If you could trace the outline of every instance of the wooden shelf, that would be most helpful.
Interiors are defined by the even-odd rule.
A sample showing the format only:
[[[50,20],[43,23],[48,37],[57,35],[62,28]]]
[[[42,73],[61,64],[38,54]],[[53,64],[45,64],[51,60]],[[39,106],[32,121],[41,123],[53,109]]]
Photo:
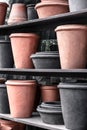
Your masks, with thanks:
[[[16,32],[37,32],[44,31],[46,28],[46,30],[49,29],[54,30],[58,25],[69,24],[77,24],[75,23],[82,24],[87,24],[87,9],[83,9],[83,10],[75,12],[70,12],[66,13],[53,16],[47,17],[49,18],[41,19],[36,19],[28,21],[23,22],[18,24],[12,25],[4,25],[0,26],[0,34],[4,35]]]
[[[9,68],[0,68],[0,74],[16,75],[24,75],[29,76],[27,75],[36,76],[47,76],[62,77],[66,77],[81,78],[87,78],[87,69],[65,69],[67,70],[61,69],[23,69]]]
[[[22,118],[24,119],[20,118],[22,119],[18,118],[12,118],[10,114],[0,114],[0,118],[9,120],[22,123],[24,124],[33,126],[42,128],[50,130],[67,130],[64,125],[54,125],[43,123],[38,113],[34,113],[31,118]]]

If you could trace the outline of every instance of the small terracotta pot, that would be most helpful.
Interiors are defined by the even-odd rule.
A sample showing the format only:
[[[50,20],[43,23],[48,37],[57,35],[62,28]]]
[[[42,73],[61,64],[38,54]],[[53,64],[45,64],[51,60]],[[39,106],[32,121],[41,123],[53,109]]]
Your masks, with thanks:
[[[36,4],[35,8],[36,8],[39,18],[45,18],[50,16],[57,15],[59,14],[68,12],[69,10],[68,4],[64,3],[51,2],[47,2],[43,1],[45,2],[41,2],[37,4]]]
[[[15,34],[11,34],[10,36],[12,48],[13,54],[15,65],[16,68],[33,68],[33,64],[31,59],[30,56],[32,54],[36,52],[39,44],[39,36],[35,34],[31,33],[13,33]]]
[[[56,31],[55,29],[57,35],[58,45],[60,56],[61,68],[64,69],[69,69],[84,68],[86,67],[87,57],[87,26],[83,25],[63,25],[58,27],[57,26]]]
[[[16,3],[12,5],[12,8],[9,16],[8,23],[9,24],[13,24],[25,21],[27,20],[27,8],[25,4],[21,3]],[[14,14],[14,12],[15,12],[15,13]]]
[[[3,25],[5,22],[5,18],[7,10],[8,4],[3,2],[0,2],[0,25]]]
[[[21,82],[20,80],[18,81],[13,80],[9,80],[6,82],[7,88],[7,90],[9,102],[11,114],[12,117],[22,118],[29,117],[32,115],[34,105],[36,92],[36,84],[28,81],[29,82]]]
[[[57,86],[42,86],[41,89],[41,97],[43,102],[47,102],[58,101],[60,96],[59,95],[59,88],[58,90]]]
[[[18,130],[16,129],[21,130],[25,130],[25,126],[27,125],[24,124],[11,121],[5,120],[0,119],[1,129],[2,130]]]

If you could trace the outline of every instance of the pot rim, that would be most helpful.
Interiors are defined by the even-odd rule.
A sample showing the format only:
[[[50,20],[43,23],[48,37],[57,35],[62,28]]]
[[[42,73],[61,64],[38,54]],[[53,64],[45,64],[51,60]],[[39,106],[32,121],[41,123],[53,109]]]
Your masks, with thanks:
[[[10,7],[9,6],[6,2],[0,2],[0,5],[2,5],[2,4],[6,6],[6,7]]]
[[[8,80],[4,83],[8,86],[9,84],[9,86],[13,85],[14,86],[18,85],[19,86],[25,86],[23,85],[27,86],[31,85],[35,87],[37,86],[35,83],[31,82],[18,82],[17,80],[17,83],[14,79],[14,81],[10,80]]]
[[[27,6],[23,3],[13,3],[12,6],[19,5]]]
[[[51,58],[55,59],[53,58],[58,58],[60,56],[54,55],[34,55],[34,54],[29,57],[33,59],[43,58],[47,58],[47,59]]]
[[[54,90],[58,89],[57,86],[57,85],[53,86],[41,86],[41,90]]]
[[[34,37],[39,38],[39,35],[32,33],[13,33],[9,36],[10,38],[15,37],[22,37],[20,36],[25,37]]]
[[[87,83],[61,83],[63,82],[59,83],[59,85],[57,87],[60,89],[75,89],[77,90],[80,89],[78,90],[83,89],[81,90],[87,89]]]
[[[37,4],[36,3],[35,9],[36,9],[43,6],[53,6],[51,5],[55,6],[59,6],[57,5],[62,6],[69,6],[67,5],[69,4],[65,3],[60,2],[62,3],[54,2],[41,2]]]
[[[29,4],[28,3],[27,8],[30,7],[35,7],[35,4]]]
[[[55,30],[56,32],[59,31],[64,31],[67,30],[65,31],[72,30],[87,30],[87,26],[86,25],[78,24],[70,24],[66,25],[63,25],[57,26]]]
[[[12,42],[4,40],[0,40],[0,44],[10,44]]]

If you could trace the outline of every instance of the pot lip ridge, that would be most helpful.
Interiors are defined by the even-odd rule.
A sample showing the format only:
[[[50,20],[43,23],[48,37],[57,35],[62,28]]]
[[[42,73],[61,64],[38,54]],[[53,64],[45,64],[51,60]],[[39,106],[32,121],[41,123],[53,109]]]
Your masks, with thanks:
[[[69,24],[65,25],[61,25],[56,27],[55,31],[57,32],[58,31],[62,31],[67,30],[65,31],[72,30],[87,30],[87,26],[86,25],[78,24]]]
[[[49,6],[54,5],[54,6],[58,5],[63,6],[69,6],[67,5],[69,4],[65,3],[60,2],[62,3],[54,2],[49,3],[51,2],[41,2],[35,5],[35,9],[36,9],[43,6]]]
[[[44,90],[54,90],[58,89],[57,86],[57,85],[53,86],[41,86],[41,89]]]
[[[0,2],[0,5],[2,5],[2,4],[6,6],[6,7],[10,7],[9,6],[6,2]]]
[[[36,34],[32,33],[13,33],[9,36],[10,38],[15,37],[33,37],[40,38],[40,36]]]
[[[77,89],[81,90],[80,89],[82,90],[87,89],[87,83],[66,83],[60,82],[58,86],[56,86],[60,89],[74,89],[79,90]]]

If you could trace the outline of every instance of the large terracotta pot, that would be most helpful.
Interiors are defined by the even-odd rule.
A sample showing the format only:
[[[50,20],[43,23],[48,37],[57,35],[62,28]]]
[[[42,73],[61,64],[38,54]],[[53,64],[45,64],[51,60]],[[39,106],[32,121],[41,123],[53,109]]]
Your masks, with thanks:
[[[59,91],[57,87],[58,86],[42,86],[41,89],[41,98],[43,102],[47,102],[58,101],[59,99]]]
[[[45,18],[50,16],[57,15],[63,13],[65,13],[69,11],[68,4],[64,3],[51,2],[47,2],[43,1],[45,2],[41,2],[37,4],[36,4],[35,8],[36,8],[39,18]]]
[[[0,25],[3,25],[5,23],[5,19],[7,10],[8,4],[3,2],[0,2]]]
[[[15,3],[14,5],[13,3],[11,10],[8,21],[8,24],[13,24],[25,21],[27,20],[27,8],[25,4],[21,3]],[[15,13],[14,14],[14,12],[15,12]]]
[[[31,82],[27,81],[24,81],[24,82],[20,80],[16,81],[18,80],[9,80],[6,82],[7,88],[8,97],[9,101],[11,114],[12,117],[16,117],[20,118],[29,117],[32,115],[34,105],[36,92],[36,84],[30,81]]]
[[[61,68],[64,69],[69,69],[84,68],[86,67],[87,59],[87,26],[83,25],[64,25],[57,27],[56,30],[57,37],[59,50],[60,56]]]
[[[31,59],[30,56],[32,54],[36,52],[39,44],[39,36],[35,34],[31,33],[15,33],[10,35],[12,48],[13,54],[15,65],[16,68],[33,68],[33,64]]]

